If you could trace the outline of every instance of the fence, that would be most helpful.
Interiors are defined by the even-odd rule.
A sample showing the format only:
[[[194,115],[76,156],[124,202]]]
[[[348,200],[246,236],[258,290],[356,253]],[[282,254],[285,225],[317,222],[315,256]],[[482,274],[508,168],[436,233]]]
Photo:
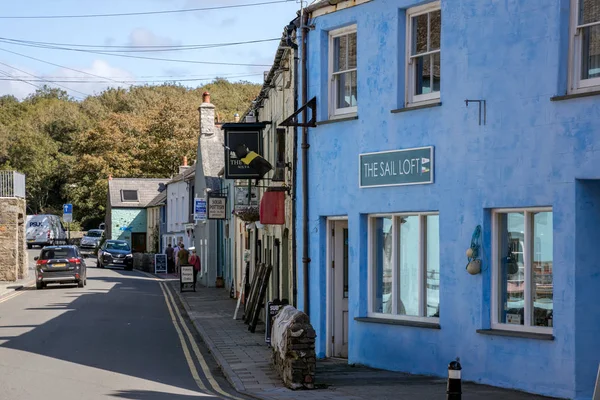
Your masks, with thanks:
[[[0,171],[0,197],[14,197],[25,198],[25,175],[14,171]]]

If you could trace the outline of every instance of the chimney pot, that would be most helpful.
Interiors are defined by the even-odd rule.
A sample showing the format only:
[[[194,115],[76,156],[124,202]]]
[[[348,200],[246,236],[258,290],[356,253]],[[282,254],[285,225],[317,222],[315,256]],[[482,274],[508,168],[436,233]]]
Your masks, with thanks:
[[[237,124],[240,120],[240,117],[238,113],[235,113],[234,116],[234,120]]]
[[[207,91],[203,93],[203,103],[210,103],[210,93]]]
[[[187,156],[183,156],[183,158],[182,165],[184,166],[188,166],[188,163]]]

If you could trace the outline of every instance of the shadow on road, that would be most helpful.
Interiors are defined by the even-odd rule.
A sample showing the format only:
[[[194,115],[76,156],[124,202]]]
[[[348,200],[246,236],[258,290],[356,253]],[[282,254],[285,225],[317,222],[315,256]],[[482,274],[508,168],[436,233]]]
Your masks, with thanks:
[[[0,340],[7,340],[0,347],[23,351],[142,379],[198,393],[198,388],[189,371],[177,333],[172,323],[163,295],[157,282],[126,271],[118,277],[88,277],[88,285],[95,281],[96,289],[65,290],[65,294],[86,293],[69,302],[61,302],[64,298],[50,300],[45,307],[32,306],[24,312],[64,311],[59,315],[39,325],[19,325],[35,328],[17,336],[0,337]],[[194,397],[150,391],[120,390],[112,396],[126,399],[186,399]],[[46,318],[46,313],[41,313],[41,319]],[[56,296],[52,291],[47,295]]]
[[[197,399],[200,397],[197,395],[190,396],[186,395],[174,394],[161,392],[140,390],[126,390],[122,391],[119,391],[111,395],[111,397],[134,400],[184,400]],[[217,397],[210,395],[206,395],[199,398],[208,399],[215,399],[219,397]]]

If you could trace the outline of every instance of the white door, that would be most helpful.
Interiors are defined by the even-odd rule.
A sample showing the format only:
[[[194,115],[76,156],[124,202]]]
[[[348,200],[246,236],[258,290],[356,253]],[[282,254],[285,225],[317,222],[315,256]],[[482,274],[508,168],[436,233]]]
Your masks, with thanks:
[[[332,302],[333,318],[332,353],[333,357],[348,358],[348,221],[333,221],[332,225],[331,236],[332,249],[331,254],[332,258],[331,262],[332,274]]]

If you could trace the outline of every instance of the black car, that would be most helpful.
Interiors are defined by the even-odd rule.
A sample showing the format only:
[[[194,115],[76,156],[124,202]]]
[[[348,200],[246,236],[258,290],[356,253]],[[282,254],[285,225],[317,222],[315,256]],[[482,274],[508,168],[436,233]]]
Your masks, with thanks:
[[[43,289],[48,283],[75,283],[81,288],[85,286],[87,282],[87,271],[85,261],[76,246],[66,245],[68,246],[47,246],[42,249],[39,257],[35,257],[36,263],[36,289]]]
[[[107,240],[101,247],[98,252],[97,265],[100,269],[106,266],[122,266],[126,270],[133,270],[133,257],[131,248],[127,241],[119,240]]]
[[[98,229],[91,229],[85,234],[81,240],[79,247],[81,252],[83,256],[91,255],[96,253],[96,251],[99,247],[104,235],[104,230]]]

